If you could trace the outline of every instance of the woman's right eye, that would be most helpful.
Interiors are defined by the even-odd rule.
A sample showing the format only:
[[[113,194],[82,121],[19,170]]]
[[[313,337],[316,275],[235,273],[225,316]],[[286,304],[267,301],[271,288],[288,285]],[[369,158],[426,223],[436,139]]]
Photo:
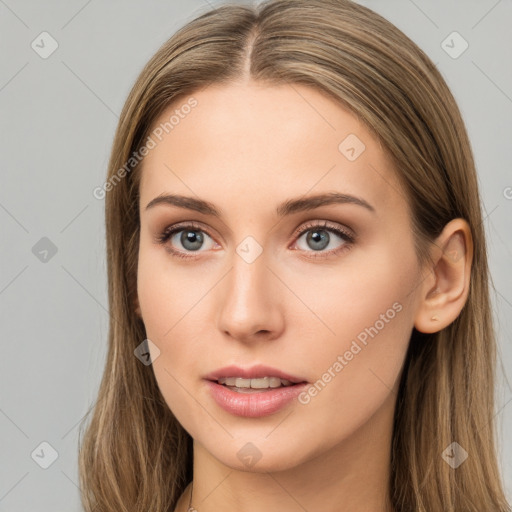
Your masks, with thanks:
[[[186,224],[166,228],[157,238],[158,243],[165,245],[168,250],[174,255],[184,258],[193,257],[186,254],[186,252],[202,252],[198,250],[204,245],[205,237],[212,239],[204,230],[193,224]],[[184,248],[184,251],[174,247],[178,244]]]

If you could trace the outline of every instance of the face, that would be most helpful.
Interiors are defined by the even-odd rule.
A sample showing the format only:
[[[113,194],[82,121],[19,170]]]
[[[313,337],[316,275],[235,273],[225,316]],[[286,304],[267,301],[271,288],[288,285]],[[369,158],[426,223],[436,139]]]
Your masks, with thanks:
[[[324,94],[306,86],[267,86],[250,82],[242,84],[213,85],[192,95],[197,102],[194,108],[182,108],[187,99],[173,105],[154,123],[153,129],[168,121],[177,108],[182,114],[171,130],[159,134],[144,161],[140,186],[140,240],[137,289],[140,312],[153,348],[153,371],[166,403],[189,434],[217,460],[230,467],[243,468],[244,450],[260,458],[254,470],[263,471],[291,468],[339,446],[369,423],[382,408],[394,405],[394,396],[413,325],[420,271],[414,249],[410,212],[390,161],[379,144],[357,118]],[[285,387],[280,379],[227,381],[242,387],[238,391],[212,381],[219,377],[251,377],[250,370],[259,365],[271,367],[251,376],[290,376],[303,383]],[[280,385],[277,389],[258,390],[259,386]],[[232,365],[235,370],[216,371]],[[170,195],[191,198],[180,201]]]

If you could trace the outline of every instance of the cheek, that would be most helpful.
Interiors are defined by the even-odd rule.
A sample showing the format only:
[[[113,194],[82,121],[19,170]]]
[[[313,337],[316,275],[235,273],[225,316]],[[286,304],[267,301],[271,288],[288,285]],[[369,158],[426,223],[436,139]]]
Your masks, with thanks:
[[[349,439],[351,435],[364,427],[372,418],[388,416],[392,413],[389,408],[393,406],[396,396],[400,373],[406,353],[410,334],[407,322],[399,317],[407,314],[405,307],[377,333],[370,328],[374,324],[367,324],[368,331],[362,330],[367,336],[365,343],[361,343],[360,338],[340,338],[335,346],[330,346],[329,354],[325,353],[319,357],[313,354],[317,371],[317,378],[307,392],[300,398],[304,416],[310,430],[316,433],[320,443],[326,446],[334,445],[341,439]]]
[[[159,353],[152,363],[152,368],[158,386],[167,405],[181,424],[190,425],[195,423],[190,404],[190,384],[191,375],[198,372],[192,366],[197,357],[197,347],[187,338],[185,344],[183,338],[187,323],[187,312],[198,299],[189,298],[191,286],[185,287],[179,279],[175,270],[171,272],[164,262],[141,251],[139,255],[137,291],[147,338],[158,347]]]
[[[316,381],[308,396],[304,396],[303,404],[309,403],[325,421],[325,414],[339,425],[344,424],[348,427],[363,423],[389,396],[398,379],[408,347],[414,315],[413,291],[417,269],[413,252],[399,260],[391,249],[382,253],[372,261],[359,259],[357,265],[340,266],[340,272],[330,272],[328,277],[320,272],[295,281],[296,286],[294,290],[316,314],[306,313],[298,330],[305,333],[314,324],[317,333],[315,337],[313,330],[301,338],[311,340],[321,338],[322,350],[310,350],[308,360]],[[352,419],[347,424],[347,412]]]
[[[156,377],[162,383],[166,383],[164,387],[173,386],[175,382],[171,376],[179,377],[180,383],[184,378],[189,380],[193,370],[195,375],[198,371],[192,367],[201,349],[200,344],[193,321],[201,311],[200,298],[207,290],[206,286],[204,291],[194,286],[190,286],[190,277],[187,286],[182,286],[183,278],[179,281],[170,273],[161,272],[155,265],[146,267],[141,263],[138,284],[139,302],[147,337],[158,347],[160,353],[153,365]]]
[[[186,317],[188,313],[209,290],[208,280],[201,276],[200,272],[185,269],[171,260],[171,256],[161,247],[148,247],[142,246],[139,253],[137,276],[137,292],[143,320],[145,325],[147,334],[161,340],[172,338],[173,331]]]
[[[190,412],[190,396],[187,391],[191,391],[194,379],[198,377],[197,363],[199,354],[204,354],[207,343],[198,333],[199,318],[204,317],[204,306],[207,302],[207,296],[213,285],[211,276],[207,278],[196,271],[187,270],[169,261],[169,256],[165,251],[142,247],[139,253],[137,284],[138,298],[147,337],[159,348],[159,354],[152,365],[156,380],[167,404],[174,414],[185,421]]]
[[[404,323],[412,326],[412,291],[416,285],[417,267],[416,259],[412,249],[398,258],[392,245],[381,244],[372,251],[359,251],[346,257],[342,262],[331,267],[310,265],[303,267],[282,268],[280,272],[285,282],[293,284],[293,291],[298,300],[290,300],[287,305],[287,315],[292,312],[301,329],[311,329],[310,333],[300,336],[304,340],[322,337],[323,346],[330,346],[337,351],[349,349],[351,341],[357,338],[363,343],[375,335],[380,339],[397,339],[398,332],[405,332],[399,327]]]

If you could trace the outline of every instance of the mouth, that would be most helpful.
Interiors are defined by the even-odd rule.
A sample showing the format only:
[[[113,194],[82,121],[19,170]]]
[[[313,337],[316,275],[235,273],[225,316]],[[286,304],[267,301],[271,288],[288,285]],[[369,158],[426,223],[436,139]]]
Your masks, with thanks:
[[[211,380],[214,382],[238,393],[253,393],[264,392],[275,389],[294,386],[301,383],[305,383],[305,381],[299,382],[293,382],[289,380],[274,376],[269,377],[255,378],[250,379],[239,377],[222,377],[216,380]]]
[[[250,418],[257,418],[276,413],[293,402],[307,386],[308,382],[304,379],[293,376],[276,369],[259,365],[245,370],[234,366],[223,368],[204,377],[210,395],[217,405],[234,416]]]
[[[233,365],[218,369],[203,377],[205,379],[219,385],[239,393],[258,393],[267,392],[283,388],[289,388],[301,384],[308,384],[307,380],[266,365],[259,364],[248,368],[244,368]]]

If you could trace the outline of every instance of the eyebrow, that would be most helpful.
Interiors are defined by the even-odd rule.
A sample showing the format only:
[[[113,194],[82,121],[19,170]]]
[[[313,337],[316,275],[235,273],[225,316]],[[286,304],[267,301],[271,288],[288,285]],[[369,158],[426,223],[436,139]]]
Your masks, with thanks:
[[[287,200],[279,205],[276,209],[276,214],[281,217],[304,211],[310,210],[324,206],[334,204],[352,204],[361,206],[375,214],[375,208],[363,199],[350,195],[337,192],[330,193],[323,193],[303,198],[296,198]],[[164,204],[195,211],[203,214],[221,218],[223,214],[211,203],[201,199],[181,195],[169,194],[164,194],[155,198],[148,203],[145,210],[152,208],[157,205]]]

